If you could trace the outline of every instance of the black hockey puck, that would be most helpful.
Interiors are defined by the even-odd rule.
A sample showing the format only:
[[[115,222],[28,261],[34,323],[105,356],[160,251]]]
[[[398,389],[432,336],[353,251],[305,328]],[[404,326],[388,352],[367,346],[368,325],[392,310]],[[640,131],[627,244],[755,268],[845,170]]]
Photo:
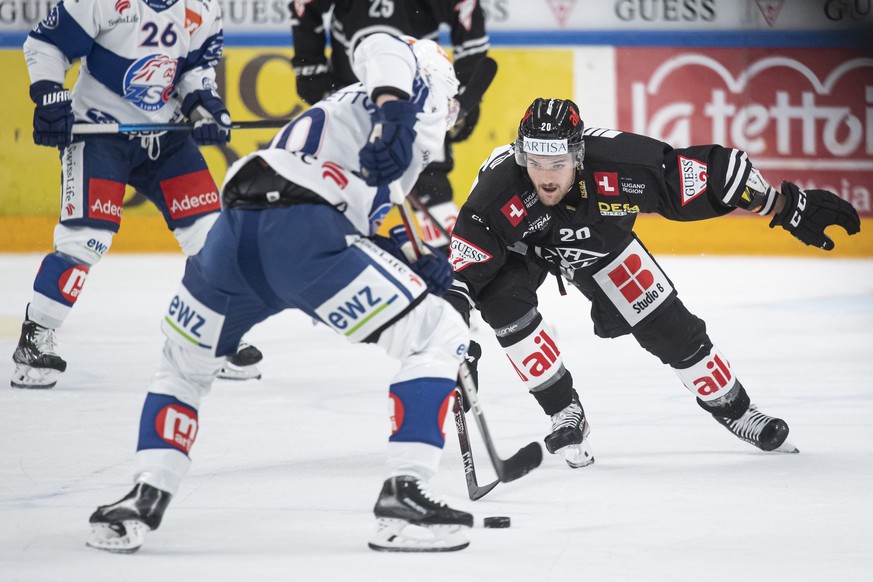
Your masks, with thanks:
[[[505,516],[493,516],[484,518],[483,523],[484,527],[489,528],[506,528],[510,527],[510,518]]]

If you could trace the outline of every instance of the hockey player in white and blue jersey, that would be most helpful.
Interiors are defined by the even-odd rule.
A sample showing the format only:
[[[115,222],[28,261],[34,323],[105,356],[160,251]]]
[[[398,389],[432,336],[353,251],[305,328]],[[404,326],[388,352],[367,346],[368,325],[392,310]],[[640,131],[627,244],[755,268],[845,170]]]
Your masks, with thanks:
[[[469,545],[464,532],[474,522],[471,514],[451,508],[430,493],[427,483],[437,470],[445,438],[442,428],[468,341],[467,328],[459,314],[441,297],[452,282],[451,270],[443,257],[428,252],[416,261],[405,253],[410,245],[398,232],[387,238],[375,234],[391,204],[403,202],[389,194],[392,181],[409,190],[434,152],[441,150],[446,131],[454,122],[458,83],[448,57],[434,41],[414,41],[381,33],[369,36],[354,50],[354,68],[361,82],[336,92],[282,129],[267,148],[244,157],[231,167],[221,193],[224,207],[200,254],[189,258],[181,285],[162,321],[166,340],[160,370],[150,387],[142,411],[132,491],[116,503],[99,507],[91,517],[91,547],[117,552],[133,552],[141,546],[146,532],[159,527],[165,510],[192,464],[188,454],[199,429],[198,410],[222,361],[251,326],[285,309],[295,308],[330,327],[354,343],[375,343],[402,363],[388,390],[394,408],[386,478],[374,509],[378,527],[368,546],[383,551],[452,551]]]
[[[61,216],[54,232],[54,252],[45,257],[34,282],[34,295],[26,310],[20,342],[12,357],[16,365],[11,384],[19,388],[52,388],[67,364],[56,352],[56,329],[61,326],[79,297],[90,269],[107,253],[120,226],[125,188],[128,183],[156,205],[186,255],[198,253],[220,207],[218,189],[197,146],[223,144],[230,139],[230,115],[215,89],[215,67],[222,53],[223,37],[220,8],[215,0],[62,0],[30,33],[23,47],[31,82],[30,95],[35,104],[33,134],[35,144],[60,148],[62,167]],[[182,121],[185,116],[196,125],[193,132],[152,133],[137,135],[73,135],[73,123],[160,123]],[[65,74],[75,61],[82,62],[72,93],[63,87]]]

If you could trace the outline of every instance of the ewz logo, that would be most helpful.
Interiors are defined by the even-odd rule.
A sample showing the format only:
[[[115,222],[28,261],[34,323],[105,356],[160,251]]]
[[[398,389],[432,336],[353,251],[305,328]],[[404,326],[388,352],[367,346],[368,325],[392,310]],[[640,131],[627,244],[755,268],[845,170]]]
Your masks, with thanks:
[[[203,327],[206,322],[206,318],[197,311],[195,307],[182,300],[179,295],[175,295],[171,302],[165,320],[170,326],[188,340],[201,347],[210,348],[211,346],[202,343],[203,337]]]
[[[344,299],[329,311],[326,316],[329,323],[336,329],[347,336],[351,335],[384,310],[399,297],[397,293],[386,299],[370,286],[367,285]]]

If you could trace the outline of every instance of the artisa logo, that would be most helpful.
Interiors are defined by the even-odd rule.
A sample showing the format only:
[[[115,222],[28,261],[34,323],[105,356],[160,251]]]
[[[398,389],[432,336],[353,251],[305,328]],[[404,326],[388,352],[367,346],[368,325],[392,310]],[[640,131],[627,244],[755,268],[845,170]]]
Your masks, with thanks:
[[[568,153],[568,142],[566,139],[556,140],[547,140],[524,137],[523,144],[524,151],[528,153],[544,155],[558,155]]]
[[[173,83],[178,65],[177,61],[167,55],[159,54],[153,54],[136,61],[127,71],[124,78],[124,98],[142,110],[150,112],[159,110],[169,101],[169,97],[174,87]]]

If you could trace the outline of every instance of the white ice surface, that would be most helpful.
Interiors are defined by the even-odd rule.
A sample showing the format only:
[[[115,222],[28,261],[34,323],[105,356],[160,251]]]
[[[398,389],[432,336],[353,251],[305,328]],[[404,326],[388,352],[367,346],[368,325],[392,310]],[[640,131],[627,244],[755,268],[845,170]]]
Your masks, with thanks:
[[[59,334],[61,352],[70,366],[56,388],[43,392],[0,388],[0,581],[221,581],[302,580],[336,581],[757,580],[869,580],[873,569],[873,260],[660,257],[689,309],[706,320],[710,334],[763,412],[786,418],[800,455],[765,454],[736,439],[699,409],[673,373],[627,338],[604,341],[593,336],[586,301],[574,292],[562,299],[551,281],[542,288],[542,312],[555,324],[564,359],[573,374],[591,424],[595,465],[574,471],[549,454],[539,469],[474,503],[468,500],[457,441],[450,424],[440,473],[432,486],[452,504],[477,515],[469,549],[452,554],[402,555],[371,552],[365,544],[374,526],[371,510],[383,478],[385,441],[388,433],[386,386],[397,365],[371,346],[352,346],[297,313],[287,312],[255,328],[247,337],[265,352],[262,382],[216,382],[200,413],[201,429],[192,453],[194,465],[160,527],[135,555],[113,555],[87,548],[88,517],[97,505],[115,501],[129,490],[140,407],[160,352],[159,318],[183,271],[181,256],[112,255],[92,271],[81,300]],[[481,366],[482,401],[490,428],[503,457],[546,434],[549,423],[510,368],[481,323],[474,334],[486,351]],[[6,384],[20,321],[41,256],[0,254],[0,380]],[[511,529],[482,529],[482,516],[510,515]],[[492,476],[485,450],[474,442],[480,481]]]

